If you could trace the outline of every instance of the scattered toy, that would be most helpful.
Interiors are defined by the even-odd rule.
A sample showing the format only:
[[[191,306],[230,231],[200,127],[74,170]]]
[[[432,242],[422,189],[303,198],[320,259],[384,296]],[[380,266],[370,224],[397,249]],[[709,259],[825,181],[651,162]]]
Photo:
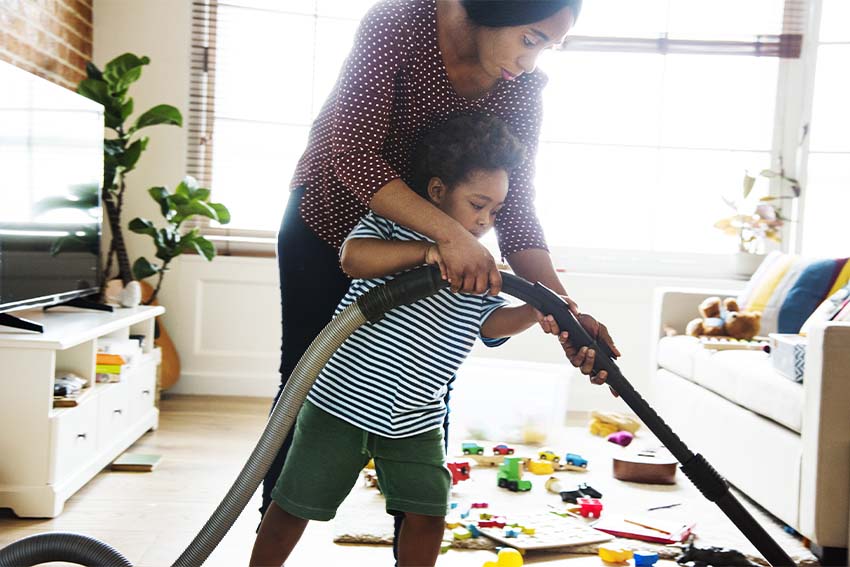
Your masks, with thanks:
[[[607,436],[607,441],[625,447],[629,445],[632,441],[634,437],[633,434],[627,431],[618,431]]]
[[[543,449],[539,451],[538,456],[539,460],[543,460],[550,461],[557,463],[561,459],[550,449]]]
[[[685,549],[682,555],[676,558],[677,563],[682,564],[693,562],[694,567],[705,567],[709,565],[720,565],[732,567],[757,567],[756,563],[752,562],[742,553],[734,549],[717,547],[701,548],[697,548],[691,543]]]
[[[565,456],[565,463],[577,467],[586,468],[588,464],[588,461],[579,455],[574,453],[567,453]]]
[[[459,526],[452,529],[453,538],[456,540],[461,540],[470,539],[472,536],[471,532],[466,528],[462,526]]]
[[[598,555],[603,561],[613,563],[624,563],[633,557],[633,552],[627,548],[619,548],[600,546],[598,549]]]
[[[473,523],[469,523],[466,527],[470,533],[472,538],[477,538],[481,536],[481,532],[479,530]]]
[[[476,443],[472,442],[462,442],[462,451],[464,455],[483,455],[484,451],[484,448]]]
[[[624,430],[634,434],[640,427],[640,422],[636,419],[630,416],[621,413],[613,412],[592,411],[591,416],[596,420],[616,426],[618,430]]]
[[[530,481],[522,479],[522,472],[521,459],[516,457],[506,457],[504,462],[500,467],[497,476],[497,483],[499,487],[508,489],[514,492],[521,491],[527,491],[531,489],[532,485]]]
[[[509,538],[516,538],[521,534],[521,529],[513,527],[504,527],[504,537]]]
[[[590,486],[586,483],[582,483],[578,485],[578,490],[585,496],[593,498],[602,498],[602,493]]]
[[[451,540],[447,540],[443,539],[441,543],[440,554],[444,554],[448,552],[452,545],[452,541]]]
[[[547,460],[526,460],[526,468],[530,473],[539,475],[550,474],[554,473],[554,463]]]
[[[447,462],[446,465],[451,474],[453,486],[458,484],[459,482],[467,480],[470,478],[470,465],[468,461],[453,461],[451,462]]]
[[[635,567],[652,567],[659,559],[658,553],[646,551],[640,552],[634,552],[633,556]]]
[[[518,550],[510,548],[503,548],[498,551],[497,561],[488,561],[484,563],[483,567],[523,567],[523,559],[521,554]]]
[[[514,455],[515,450],[504,443],[495,445],[492,449],[494,455]]]
[[[600,500],[596,498],[591,498],[583,497],[577,500],[579,507],[578,513],[582,516],[585,517],[600,518],[603,506]]]
[[[489,504],[486,502],[475,502],[471,504],[471,508],[474,509],[484,509],[489,508]]]
[[[605,437],[619,431],[619,427],[614,424],[604,422],[597,419],[592,419],[589,425],[589,430],[591,434]]]

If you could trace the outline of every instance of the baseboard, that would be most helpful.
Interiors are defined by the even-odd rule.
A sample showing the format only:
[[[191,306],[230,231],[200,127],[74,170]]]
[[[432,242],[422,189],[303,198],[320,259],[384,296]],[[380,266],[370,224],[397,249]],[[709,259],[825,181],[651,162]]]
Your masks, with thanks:
[[[272,399],[277,392],[279,385],[279,374],[275,372],[259,375],[234,375],[229,373],[181,372],[180,378],[176,384],[168,389],[169,393],[177,394],[198,395],[261,397]]]

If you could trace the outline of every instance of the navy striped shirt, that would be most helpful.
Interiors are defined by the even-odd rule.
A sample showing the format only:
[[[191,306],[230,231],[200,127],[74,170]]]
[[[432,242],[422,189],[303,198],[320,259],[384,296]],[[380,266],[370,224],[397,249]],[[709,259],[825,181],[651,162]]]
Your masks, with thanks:
[[[494,311],[508,304],[504,298],[485,295],[459,294],[443,289],[435,295],[390,311],[379,323],[362,325],[342,344],[320,373],[308,397],[311,402],[323,410],[369,432],[392,438],[409,437],[442,426],[446,412],[444,400],[448,383],[469,353],[484,322]],[[408,241],[430,241],[427,237],[369,212],[347,237]],[[355,279],[337,309],[337,314],[369,290],[391,280],[393,276],[371,279]],[[498,346],[508,339],[481,338],[489,346]]]

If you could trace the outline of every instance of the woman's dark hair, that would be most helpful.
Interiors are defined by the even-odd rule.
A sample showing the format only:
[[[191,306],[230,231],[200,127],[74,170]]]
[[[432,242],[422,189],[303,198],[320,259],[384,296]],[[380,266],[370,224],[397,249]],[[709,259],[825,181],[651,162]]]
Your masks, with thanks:
[[[411,183],[411,187],[421,196],[428,199],[428,183],[431,178],[438,177],[451,190],[457,183],[465,181],[471,172],[478,170],[504,170],[509,173],[523,161],[525,154],[523,146],[500,118],[480,114],[452,118],[426,133],[413,155]]]
[[[551,16],[563,8],[568,7],[576,21],[581,10],[582,0],[461,0],[461,4],[465,9],[468,16],[475,24],[490,27],[505,27],[525,25],[541,21]]]

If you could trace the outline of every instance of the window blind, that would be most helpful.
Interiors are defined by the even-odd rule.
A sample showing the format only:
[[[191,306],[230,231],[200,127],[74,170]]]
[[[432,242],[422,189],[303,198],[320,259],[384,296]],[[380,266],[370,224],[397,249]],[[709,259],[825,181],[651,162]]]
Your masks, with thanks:
[[[231,207],[234,201],[257,199],[257,207],[264,207],[251,182],[236,188],[240,176],[232,172],[256,170],[256,163],[243,160],[248,152],[274,136],[281,142],[257,149],[267,156],[277,192],[284,194],[294,161],[303,150],[310,123],[319,109],[348,50],[358,21],[373,0],[348,1],[340,0],[193,0],[188,160],[188,172],[213,191],[213,197]],[[576,28],[560,48],[564,51],[581,51],[793,58],[799,58],[809,5],[807,0],[716,0],[710,3],[687,0],[597,0],[586,2]],[[248,83],[237,86],[244,91],[244,100],[234,106],[234,85],[223,84],[222,77],[246,76],[234,72],[246,59],[237,38],[251,38],[282,25],[293,26],[275,35],[302,34],[297,52],[280,52],[279,48],[256,52],[267,59],[268,73],[278,73],[282,67],[293,66],[293,81],[310,84],[308,95],[284,89],[276,100],[262,94],[281,86],[262,87],[266,75],[249,78]],[[204,227],[204,232],[221,243],[242,243],[220,249],[225,253],[246,253],[274,235],[275,230],[268,220],[258,227],[251,214],[234,215],[234,222],[227,227]],[[227,147],[240,146],[230,154],[221,146],[214,152],[216,129]],[[233,143],[235,131],[250,131],[265,132]],[[221,92],[228,92],[226,104],[221,101]],[[266,246],[265,253],[273,253],[272,246]]]

